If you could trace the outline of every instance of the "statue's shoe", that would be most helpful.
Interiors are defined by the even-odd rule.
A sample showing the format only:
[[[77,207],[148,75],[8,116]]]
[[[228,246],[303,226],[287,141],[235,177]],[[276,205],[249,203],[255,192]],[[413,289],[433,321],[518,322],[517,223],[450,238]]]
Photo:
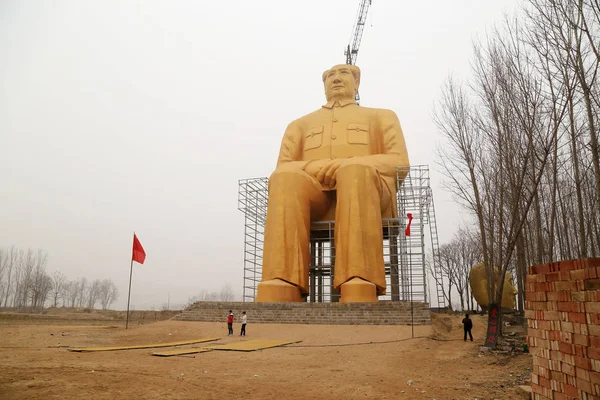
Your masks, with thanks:
[[[340,303],[357,302],[378,302],[376,286],[374,284],[357,277],[355,277],[341,285],[341,296]]]
[[[256,302],[302,302],[303,300],[300,289],[296,286],[279,279],[274,279],[272,280],[263,281],[258,284]]]

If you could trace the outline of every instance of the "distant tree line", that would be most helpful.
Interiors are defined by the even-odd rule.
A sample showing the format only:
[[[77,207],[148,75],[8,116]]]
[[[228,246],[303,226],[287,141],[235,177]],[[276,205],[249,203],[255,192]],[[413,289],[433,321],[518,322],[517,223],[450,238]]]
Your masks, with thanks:
[[[46,270],[48,255],[44,250],[20,249],[12,247],[7,249],[0,247],[0,307],[9,307],[16,308],[21,307],[42,308],[46,306],[55,307],[78,307],[95,308],[97,304],[106,311],[117,299],[119,295],[118,289],[111,279],[89,281],[85,278],[70,280],[62,273],[57,271],[50,276]]]
[[[215,301],[230,302],[235,301],[235,295],[230,285],[226,284],[221,287],[220,292],[212,292],[204,289],[199,292],[197,296],[189,297],[187,302],[184,305],[184,309],[190,306],[194,303],[200,301]]]

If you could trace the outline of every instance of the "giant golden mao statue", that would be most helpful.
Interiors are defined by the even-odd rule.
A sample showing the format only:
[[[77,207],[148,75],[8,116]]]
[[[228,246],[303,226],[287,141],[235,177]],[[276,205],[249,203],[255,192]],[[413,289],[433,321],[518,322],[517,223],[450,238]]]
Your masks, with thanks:
[[[335,230],[334,237],[336,249],[334,287],[341,292],[341,302],[376,302],[378,295],[385,295],[386,288],[383,252],[382,217],[397,217],[396,196],[396,166],[409,167],[409,162],[405,142],[398,118],[392,110],[368,108],[356,105],[355,98],[360,81],[360,68],[344,64],[333,67],[322,74],[327,103],[317,110],[290,123],[285,131],[276,168],[269,180],[269,194],[263,256],[262,279],[258,286],[256,302],[302,302],[308,291],[309,246],[311,223],[335,214]]]

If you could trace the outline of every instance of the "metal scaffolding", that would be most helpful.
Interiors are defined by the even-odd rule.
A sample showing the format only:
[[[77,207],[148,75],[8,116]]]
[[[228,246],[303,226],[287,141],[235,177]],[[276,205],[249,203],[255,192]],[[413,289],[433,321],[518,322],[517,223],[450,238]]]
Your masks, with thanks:
[[[256,288],[261,279],[262,273],[264,234],[268,200],[268,178],[253,178],[249,179],[244,179],[239,181],[238,203],[238,209],[244,213],[244,268],[243,301],[253,301],[256,296]]]
[[[431,302],[428,298],[428,274],[433,276],[438,307],[445,307],[445,300],[441,285],[441,270],[439,262],[439,243],[428,166],[419,165],[397,169],[398,183],[397,201],[398,207],[398,218],[383,219],[383,246],[386,277],[386,296],[380,296],[382,300],[400,301]],[[256,288],[261,279],[264,237],[268,198],[268,178],[253,178],[239,180],[238,208],[245,215],[244,246],[244,270],[243,301],[254,301],[256,294]],[[307,298],[307,302],[335,302],[339,300],[339,292],[333,289],[333,281],[335,262],[334,221],[313,223],[310,237],[311,260],[309,271],[309,292]],[[428,249],[431,253],[431,267],[427,267],[426,253]],[[410,235],[405,234],[409,219],[408,214],[412,215],[410,226]],[[429,227],[430,244],[426,246],[426,226]]]

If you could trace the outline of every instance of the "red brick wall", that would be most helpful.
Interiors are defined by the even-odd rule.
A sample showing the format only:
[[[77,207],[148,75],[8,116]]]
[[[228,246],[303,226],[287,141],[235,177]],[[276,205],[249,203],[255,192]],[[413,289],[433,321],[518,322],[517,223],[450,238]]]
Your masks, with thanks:
[[[543,399],[564,400],[577,399],[600,400],[600,259],[583,259],[557,262],[529,267],[529,273],[526,279],[526,294],[525,315],[529,324],[527,341],[533,358],[533,372],[531,378],[531,384],[534,399]]]

